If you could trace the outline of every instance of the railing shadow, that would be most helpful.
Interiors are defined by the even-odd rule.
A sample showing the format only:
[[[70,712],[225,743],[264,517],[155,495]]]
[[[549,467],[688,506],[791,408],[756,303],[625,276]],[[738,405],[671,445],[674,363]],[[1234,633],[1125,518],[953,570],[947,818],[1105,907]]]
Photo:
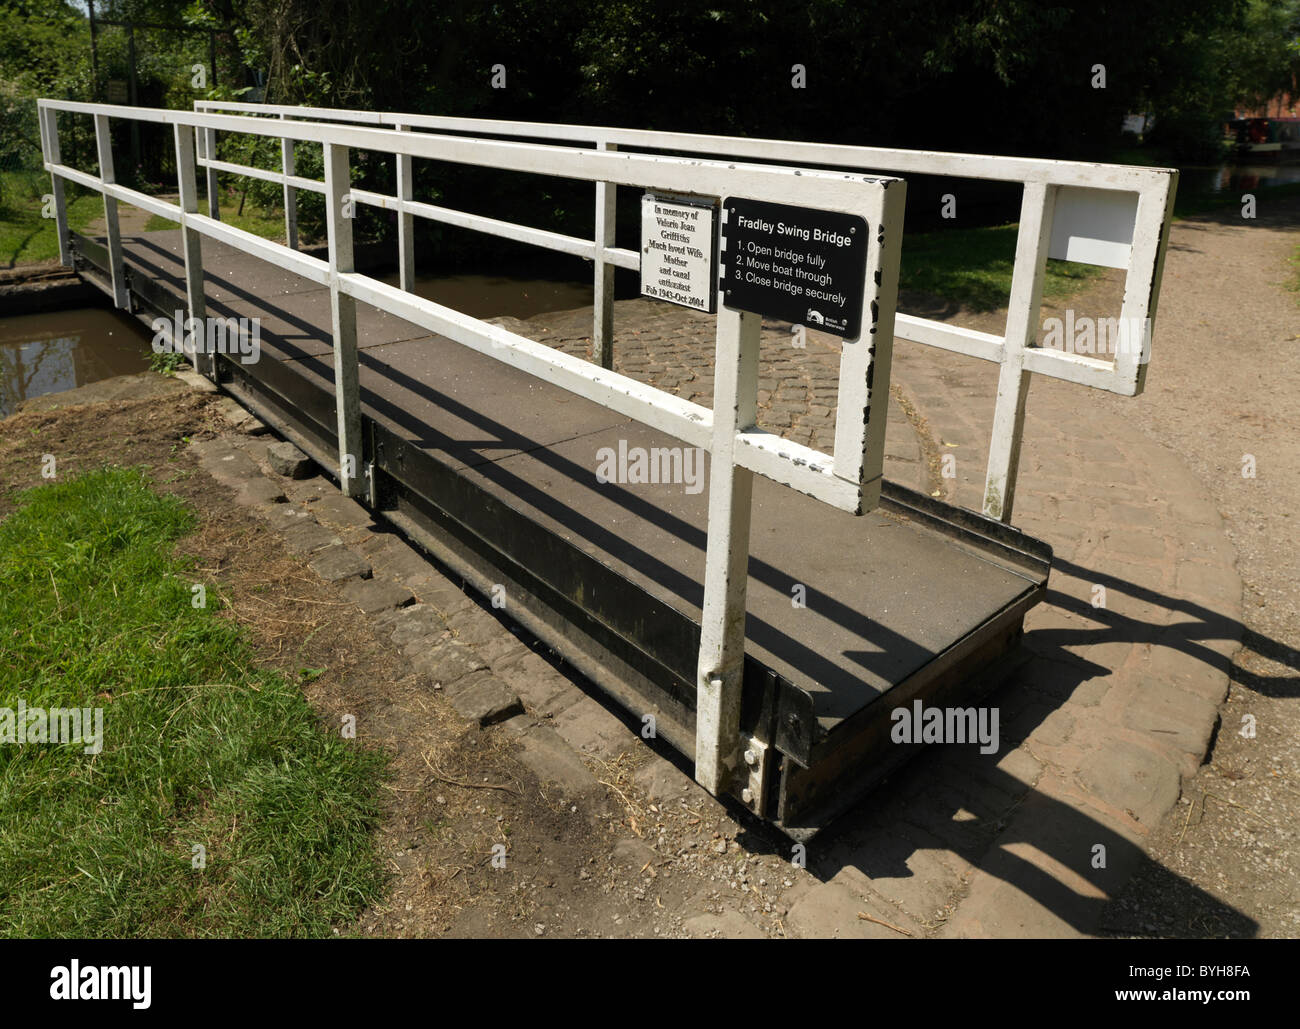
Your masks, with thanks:
[[[1024,646],[1035,656],[996,690],[984,703],[1014,712],[995,754],[981,755],[976,747],[931,746],[809,844],[810,869],[823,882],[846,873],[870,890],[875,881],[882,904],[898,894],[925,895],[927,888],[912,865],[919,852],[945,849],[1023,893],[1077,933],[1200,937],[1207,931],[1237,937],[1253,937],[1260,928],[1256,920],[1152,859],[1135,839],[1115,831],[1083,810],[1039,792],[997,766],[1084,683],[1110,671],[1074,653],[1073,648],[1115,642],[1170,647],[1193,657],[1244,686],[1270,697],[1296,697],[1300,676],[1267,677],[1241,672],[1229,657],[1205,645],[1206,640],[1240,641],[1289,669],[1300,670],[1300,656],[1293,649],[1199,603],[1165,594],[1064,560],[1054,566],[1068,575],[1188,616],[1174,625],[1158,625],[1107,609],[1095,609],[1087,602],[1049,587],[1049,603],[1103,624],[1103,628],[1041,629],[1027,633]],[[1144,897],[1156,893],[1176,897],[1158,912],[1146,909],[1127,916],[1111,905],[1130,878],[1141,875]],[[1017,853],[1029,847],[1086,881],[1091,890],[1080,890]],[[788,843],[754,823],[744,844],[754,850],[788,854]],[[1106,847],[1106,869],[1092,868],[1093,847]],[[934,898],[942,898],[942,889],[930,889]]]
[[[1040,635],[1046,643],[1059,647],[1111,642],[1146,643],[1171,647],[1193,657],[1256,692],[1269,697],[1300,697],[1300,675],[1268,677],[1245,671],[1234,664],[1232,658],[1202,644],[1203,639],[1238,640],[1245,646],[1285,667],[1300,672],[1300,653],[1285,644],[1256,632],[1237,620],[1223,615],[1194,601],[1173,597],[1102,572],[1059,559],[1054,562],[1054,568],[1066,574],[1187,616],[1190,620],[1158,627],[1107,608],[1095,608],[1083,600],[1048,587],[1047,601],[1058,608],[1104,624],[1106,629],[1045,629]]]

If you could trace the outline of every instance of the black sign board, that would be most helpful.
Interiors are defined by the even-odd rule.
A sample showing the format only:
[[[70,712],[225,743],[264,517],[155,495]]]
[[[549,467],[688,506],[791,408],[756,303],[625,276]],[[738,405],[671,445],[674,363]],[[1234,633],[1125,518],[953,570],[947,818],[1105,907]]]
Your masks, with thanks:
[[[860,335],[869,230],[866,221],[858,216],[731,197],[724,200],[724,269],[720,285],[724,292],[724,306],[814,328],[839,337],[853,339]]]

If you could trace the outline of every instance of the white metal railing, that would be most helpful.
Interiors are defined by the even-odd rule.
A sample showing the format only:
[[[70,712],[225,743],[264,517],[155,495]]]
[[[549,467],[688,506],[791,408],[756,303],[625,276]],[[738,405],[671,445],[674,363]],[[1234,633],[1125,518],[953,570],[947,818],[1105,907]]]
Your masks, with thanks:
[[[587,126],[197,100],[195,110],[237,112],[288,119],[305,119],[578,144],[604,150],[705,154],[802,165],[846,168],[888,175],[920,174],[1021,183],[1023,194],[1007,322],[1003,334],[986,333],[899,312],[894,323],[897,337],[998,363],[1000,371],[982,509],[987,516],[1011,521],[1030,372],[1130,396],[1143,392],[1178,173],[1171,169],[865,147]],[[615,190],[604,182],[596,182],[596,240],[590,241],[420,203],[412,199],[410,158],[399,158],[397,197],[356,190],[356,200],[398,212],[401,288],[410,290],[414,281],[413,217],[421,217],[583,257],[594,262],[593,362],[612,368],[614,267],[639,268],[639,254],[615,247]],[[1036,346],[1047,257],[1125,269],[1124,297],[1118,324],[1128,331],[1112,360]],[[280,174],[215,160],[215,139],[210,134],[200,161],[208,170],[210,203],[214,203],[217,170],[283,183],[287,238],[296,246],[296,189],[322,191],[322,183],[293,176],[292,144],[286,141]]]
[[[804,168],[703,160],[432,134],[332,123],[43,100],[38,103],[45,166],[53,178],[61,257],[72,264],[63,183],[74,182],[103,195],[112,292],[118,307],[131,308],[116,204],[126,202],[181,224],[189,324],[202,325],[205,318],[201,239],[211,238],[329,287],[341,485],[346,495],[361,495],[361,428],[356,302],[369,303],[446,338],[711,452],[702,636],[697,679],[696,777],[715,794],[724,788],[738,761],[752,475],[758,473],[842,509],[861,513],[879,499],[905,186],[897,179]],[[721,198],[730,195],[862,216],[870,226],[861,309],[876,315],[858,339],[843,341],[834,452],[830,456],[756,428],[759,315],[718,305],[713,406],[709,409],[356,272],[349,207],[351,148],[414,158],[446,161],[604,184],[610,195],[618,185]],[[198,213],[195,146],[201,138],[212,175],[217,130],[323,145],[325,172],[324,188],[329,256],[324,261]],[[172,204],[115,183],[110,130],[111,118],[173,125],[180,202]],[[96,176],[61,162],[57,113],[93,117],[101,172]],[[193,339],[189,343],[197,367],[215,371]]]

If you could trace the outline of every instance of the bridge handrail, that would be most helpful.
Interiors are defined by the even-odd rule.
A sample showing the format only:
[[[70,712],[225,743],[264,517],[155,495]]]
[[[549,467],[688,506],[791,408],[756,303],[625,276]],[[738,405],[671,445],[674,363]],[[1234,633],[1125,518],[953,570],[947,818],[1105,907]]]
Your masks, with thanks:
[[[63,184],[71,181],[103,195],[111,292],[119,309],[132,310],[116,206],[123,201],[180,223],[189,327],[207,320],[200,239],[210,237],[327,286],[330,294],[340,482],[346,495],[362,496],[364,478],[356,303],[371,304],[462,345],[711,453],[703,612],[697,683],[696,778],[714,793],[721,792],[735,768],[739,728],[752,479],[756,472],[844,510],[860,513],[876,504],[880,490],[905,186],[901,179],[794,167],[745,164],[441,135],[321,122],[263,118],[42,99],[37,101],[44,166],[52,176],[61,259],[73,265]],[[868,224],[862,334],[842,345],[834,450],[830,456],[757,428],[759,314],[727,308],[719,292],[712,410],[355,271],[350,205],[351,148],[714,198],[737,196],[862,216]],[[217,130],[323,145],[329,259],[321,260],[198,213],[196,135],[202,131],[209,156]],[[170,203],[116,183],[111,139],[111,118],[170,124],[174,134],[179,202]],[[60,111],[94,118],[99,174],[93,175],[62,163],[57,116]],[[191,328],[188,348],[196,367],[217,376],[215,358],[202,355]]]
[[[667,151],[845,168],[888,174],[923,174],[1021,183],[1024,188],[1006,327],[1000,336],[897,311],[894,332],[900,338],[1000,364],[1000,374],[982,508],[987,516],[1011,521],[1029,376],[1032,372],[1131,397],[1143,392],[1178,174],[1175,169],[855,146],[605,127],[217,101],[195,101],[195,110],[232,111],[281,119],[345,122],[592,145],[599,149]],[[639,254],[614,246],[615,206],[605,183],[596,185],[596,240],[592,242],[421,203],[411,199],[411,168],[399,160],[397,197],[356,190],[357,200],[398,212],[401,282],[409,290],[414,282],[413,217],[422,217],[580,256],[594,262],[592,361],[612,368],[613,267],[639,268]],[[1125,269],[1125,285],[1113,360],[1037,346],[1044,266],[1048,256]],[[283,183],[288,238],[296,240],[296,188],[319,189],[319,182],[293,177],[292,145],[284,144],[280,174],[214,160],[215,145],[200,160],[208,169],[212,197],[217,170]]]

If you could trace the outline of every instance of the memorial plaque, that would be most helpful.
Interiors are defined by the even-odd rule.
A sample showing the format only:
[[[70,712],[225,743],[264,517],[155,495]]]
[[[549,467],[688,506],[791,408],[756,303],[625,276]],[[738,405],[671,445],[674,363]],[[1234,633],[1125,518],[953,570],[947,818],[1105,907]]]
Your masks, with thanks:
[[[647,194],[642,198],[641,294],[709,313],[716,311],[717,284],[715,235],[716,209],[715,204]]]
[[[724,272],[721,282],[724,306],[810,327],[842,338],[855,339],[860,335],[869,233],[866,221],[859,216],[732,197],[724,200],[723,251]]]

